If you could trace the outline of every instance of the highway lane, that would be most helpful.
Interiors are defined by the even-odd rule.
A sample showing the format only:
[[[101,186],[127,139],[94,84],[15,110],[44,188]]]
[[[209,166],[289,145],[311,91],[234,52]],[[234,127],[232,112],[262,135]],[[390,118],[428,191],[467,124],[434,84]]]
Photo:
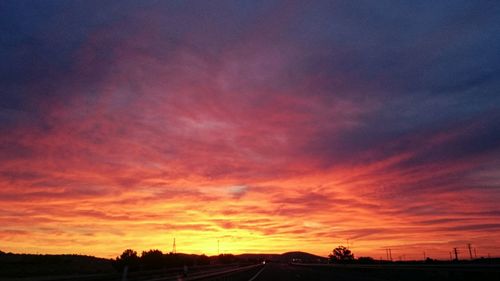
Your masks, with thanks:
[[[291,265],[282,263],[270,263],[265,265],[263,271],[251,281],[297,281],[301,280],[318,281],[329,281],[336,280],[340,281],[344,280],[359,281],[382,281],[385,279],[379,279],[368,276],[364,276],[362,272],[344,272],[332,269],[333,268],[317,268],[302,266]]]
[[[322,266],[298,265],[292,265],[280,263],[270,263],[265,265],[264,269],[254,279],[246,279],[246,281],[276,281],[285,280],[296,281],[300,280],[321,281],[331,280],[340,281],[344,280],[359,281],[385,281],[389,280],[394,281],[398,280],[415,281],[444,281],[448,280],[459,281],[492,280],[500,280],[500,268],[492,266],[466,266],[462,267],[458,266],[434,266],[430,267],[422,266],[335,266],[328,265]]]
[[[496,265],[459,265],[455,264],[445,265],[413,265],[409,264],[403,265],[360,265],[352,264],[348,265],[316,264],[291,264],[270,262],[264,265],[258,264],[241,266],[235,265],[193,268],[187,276],[183,276],[179,269],[162,271],[156,271],[134,272],[127,276],[127,281],[234,281],[278,281],[282,280],[293,281],[303,280],[316,281],[336,280],[367,281],[397,281],[401,280],[410,281],[452,281],[471,281],[475,280],[490,281],[500,280],[500,267]],[[23,279],[23,281],[34,280],[46,281],[53,280],[61,281],[68,280],[93,281],[121,281],[124,277],[115,275],[94,275],[52,278],[42,278]]]

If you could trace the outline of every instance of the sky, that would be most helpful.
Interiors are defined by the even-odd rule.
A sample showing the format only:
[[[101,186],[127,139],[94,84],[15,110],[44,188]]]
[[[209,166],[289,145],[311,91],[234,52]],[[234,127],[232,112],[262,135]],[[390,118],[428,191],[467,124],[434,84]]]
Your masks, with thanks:
[[[459,257],[468,258],[467,243],[471,243],[479,256],[500,256],[500,51],[500,3],[492,1],[53,1],[0,0],[0,251],[26,253],[72,253],[114,258],[126,249],[171,251],[174,237],[178,252],[213,255],[219,253],[277,253],[299,250],[325,256],[337,245],[348,245],[356,256],[385,257],[385,248],[391,248],[394,259],[446,258],[454,247],[459,248]]]

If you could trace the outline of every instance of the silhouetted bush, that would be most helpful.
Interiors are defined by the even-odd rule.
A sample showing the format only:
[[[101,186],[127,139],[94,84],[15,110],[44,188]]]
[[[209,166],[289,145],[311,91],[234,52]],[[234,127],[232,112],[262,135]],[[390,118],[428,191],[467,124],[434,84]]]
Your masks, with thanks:
[[[198,256],[196,260],[196,263],[199,265],[206,265],[210,264],[210,260],[209,257],[204,254],[203,254],[199,256]]]
[[[361,264],[374,264],[375,262],[375,260],[371,257],[359,257],[358,259],[357,257],[357,262]]]
[[[437,261],[433,259],[429,257],[428,256],[425,260],[425,263],[434,263]]]
[[[218,262],[222,264],[227,264],[234,263],[238,261],[234,255],[230,254],[220,254],[218,257]]]

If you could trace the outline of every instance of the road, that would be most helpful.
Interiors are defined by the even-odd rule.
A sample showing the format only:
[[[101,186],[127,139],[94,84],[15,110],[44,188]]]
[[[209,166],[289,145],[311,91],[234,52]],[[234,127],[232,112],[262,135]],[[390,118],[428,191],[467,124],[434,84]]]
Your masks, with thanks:
[[[486,281],[500,281],[500,265],[399,265],[395,264],[387,265],[355,265],[299,264],[276,263],[272,262],[264,265],[260,264],[248,265],[233,265],[193,268],[186,277],[177,268],[165,271],[132,272],[125,280],[130,281],[279,281],[283,280],[290,281],[340,281],[344,280],[357,281],[397,281],[401,280],[410,281],[473,281],[477,280]],[[28,278],[21,281],[70,281],[119,281],[124,280],[123,276],[116,274],[110,275],[88,275],[68,277],[40,278]],[[20,281],[21,279],[7,279],[11,281]]]
[[[318,281],[327,281],[336,280],[340,281],[344,280],[361,281],[379,281],[383,280],[364,276],[360,273],[352,272],[343,272],[329,268],[318,268],[302,266],[298,266],[281,263],[268,263],[257,276],[256,275],[252,281],[297,281],[301,280]],[[246,280],[250,281],[250,279]]]
[[[212,280],[235,281],[296,281],[300,280],[317,281],[340,281],[344,280],[357,281],[397,281],[395,280],[419,281],[423,280],[430,281],[438,281],[451,280],[455,281],[492,280],[500,280],[500,268],[496,267],[477,267],[473,266],[469,267],[452,266],[430,267],[406,266],[334,266],[313,266],[293,265],[281,263],[269,263],[264,266],[234,275],[230,275],[223,278]]]

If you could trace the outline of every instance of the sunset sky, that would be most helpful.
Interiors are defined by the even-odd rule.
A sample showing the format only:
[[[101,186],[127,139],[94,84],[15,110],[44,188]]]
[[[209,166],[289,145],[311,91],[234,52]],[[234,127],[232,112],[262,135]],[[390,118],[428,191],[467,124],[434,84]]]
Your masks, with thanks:
[[[170,251],[175,236],[178,252],[217,255],[217,239],[222,253],[277,253],[299,250],[325,256],[337,245],[348,243],[356,256],[385,257],[385,248],[392,248],[393,258],[420,259],[424,256],[446,259],[453,247],[459,247],[459,257],[468,257],[465,247],[470,242],[480,256],[500,256],[500,5],[498,1],[19,1],[4,0],[0,2],[0,251],[22,253],[73,253],[115,258],[125,249]]]

